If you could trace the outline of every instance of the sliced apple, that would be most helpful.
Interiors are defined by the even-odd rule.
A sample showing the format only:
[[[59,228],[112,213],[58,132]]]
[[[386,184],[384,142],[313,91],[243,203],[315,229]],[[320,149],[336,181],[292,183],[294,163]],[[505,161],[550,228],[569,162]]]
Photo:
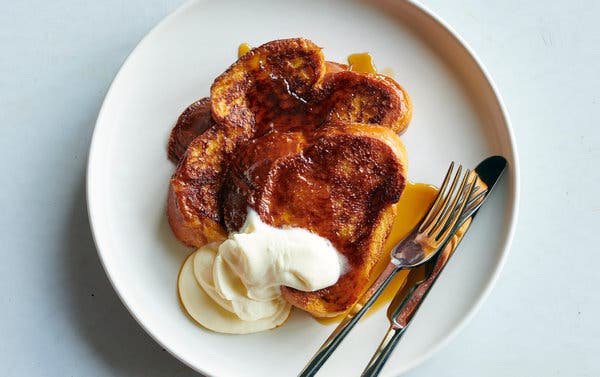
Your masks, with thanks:
[[[263,318],[271,318],[284,310],[284,307],[289,305],[281,296],[279,287],[276,287],[277,297],[271,300],[260,301],[252,299],[248,297],[248,292],[241,280],[231,269],[218,252],[219,243],[212,243],[202,247],[195,253],[194,262],[194,272],[196,280],[208,295],[219,305],[223,308],[235,314],[241,319],[245,321],[254,321]]]
[[[253,321],[246,321],[242,320],[234,314],[226,310],[216,303],[199,284],[194,273],[194,259],[198,250],[186,258],[180,270],[178,278],[178,295],[183,308],[188,315],[196,322],[202,326],[210,330],[223,333],[238,334],[244,334],[262,331],[278,327],[286,321],[290,313],[291,309],[290,305],[284,305],[280,311],[269,317]]]

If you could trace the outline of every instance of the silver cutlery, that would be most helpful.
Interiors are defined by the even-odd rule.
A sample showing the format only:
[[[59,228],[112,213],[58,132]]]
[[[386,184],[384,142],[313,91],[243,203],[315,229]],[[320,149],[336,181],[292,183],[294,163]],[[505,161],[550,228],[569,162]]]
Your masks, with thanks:
[[[347,315],[323,344],[301,372],[299,376],[313,376],[321,367],[355,325],[371,306],[385,288],[399,271],[419,266],[431,259],[454,233],[458,222],[461,218],[468,202],[467,198],[471,198],[476,182],[476,173],[467,169],[464,175],[462,175],[462,166],[458,167],[456,174],[451,179],[454,168],[454,161],[450,166],[433,204],[424,219],[400,242],[391,250],[391,261],[377,279],[353,306]]]
[[[377,376],[380,372],[404,333],[410,324],[415,314],[448,261],[450,257],[464,236],[477,212],[506,168],[507,162],[503,157],[495,156],[486,159],[477,166],[475,170],[478,177],[478,183],[467,204],[467,208],[457,224],[458,231],[453,238],[448,240],[436,257],[420,267],[411,271],[404,286],[395,295],[387,311],[387,315],[390,325],[379,346],[361,376],[368,377]]]

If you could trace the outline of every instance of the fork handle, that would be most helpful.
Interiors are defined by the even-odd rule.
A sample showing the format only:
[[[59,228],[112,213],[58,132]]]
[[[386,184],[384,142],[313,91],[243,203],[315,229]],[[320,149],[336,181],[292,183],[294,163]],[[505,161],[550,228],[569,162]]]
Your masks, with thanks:
[[[390,263],[377,279],[353,306],[347,315],[323,344],[300,373],[298,377],[305,377],[314,376],[335,350],[350,331],[371,306],[401,268],[392,263]]]
[[[377,377],[404,333],[406,327],[397,328],[397,327],[390,326],[378,348],[361,375],[361,377]]]

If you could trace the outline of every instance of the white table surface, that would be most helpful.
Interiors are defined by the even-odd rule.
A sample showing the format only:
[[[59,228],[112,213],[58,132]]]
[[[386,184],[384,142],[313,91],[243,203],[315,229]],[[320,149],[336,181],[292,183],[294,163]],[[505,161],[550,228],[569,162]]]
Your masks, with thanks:
[[[85,165],[94,122],[107,88],[126,56],[153,25],[178,6],[179,0],[91,1],[64,0],[38,1],[3,2],[0,13],[0,239],[0,376],[190,376],[194,373],[159,347],[133,320],[114,293],[100,265],[91,236],[85,205]],[[600,1],[535,1],[425,0],[425,4],[452,25],[473,48],[490,71],[506,103],[514,127],[520,156],[522,185],[519,224],[508,261],[494,290],[474,319],[442,350],[407,376],[600,376],[600,301],[598,291],[600,284],[600,248],[596,240],[600,227]]]

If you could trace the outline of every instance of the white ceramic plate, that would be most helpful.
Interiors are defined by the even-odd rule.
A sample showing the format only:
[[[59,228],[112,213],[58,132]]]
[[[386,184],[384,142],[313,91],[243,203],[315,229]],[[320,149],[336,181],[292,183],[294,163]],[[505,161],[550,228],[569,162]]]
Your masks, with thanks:
[[[191,250],[181,245],[172,235],[165,217],[165,201],[169,178],[175,167],[166,158],[166,143],[172,123],[189,103],[208,94],[211,81],[235,60],[238,43],[247,42],[254,46],[277,38],[304,36],[323,46],[326,58],[342,62],[349,53],[371,51],[378,68],[391,68],[414,101],[414,119],[403,138],[410,155],[409,176],[414,181],[438,183],[451,159],[473,166],[486,155],[501,154],[509,160],[511,168],[486,206],[423,306],[382,375],[398,375],[424,360],[456,333],[477,308],[500,272],[514,228],[518,194],[518,170],[513,137],[504,108],[488,76],[470,51],[444,23],[416,3],[380,1],[376,4],[340,2],[280,1],[249,2],[242,0],[221,2],[197,1],[186,3],[157,26],[132,53],[113,82],[97,121],[89,158],[88,177],[88,207],[95,240],[104,267],[117,293],[135,318],[165,349],[193,368],[209,375],[234,376],[295,375],[334,327],[324,326],[297,310],[289,321],[277,330],[252,335],[230,336],[212,333],[193,324],[180,309],[175,289],[178,267]],[[356,375],[366,363],[387,326],[383,310],[359,324],[321,371],[322,376]]]

